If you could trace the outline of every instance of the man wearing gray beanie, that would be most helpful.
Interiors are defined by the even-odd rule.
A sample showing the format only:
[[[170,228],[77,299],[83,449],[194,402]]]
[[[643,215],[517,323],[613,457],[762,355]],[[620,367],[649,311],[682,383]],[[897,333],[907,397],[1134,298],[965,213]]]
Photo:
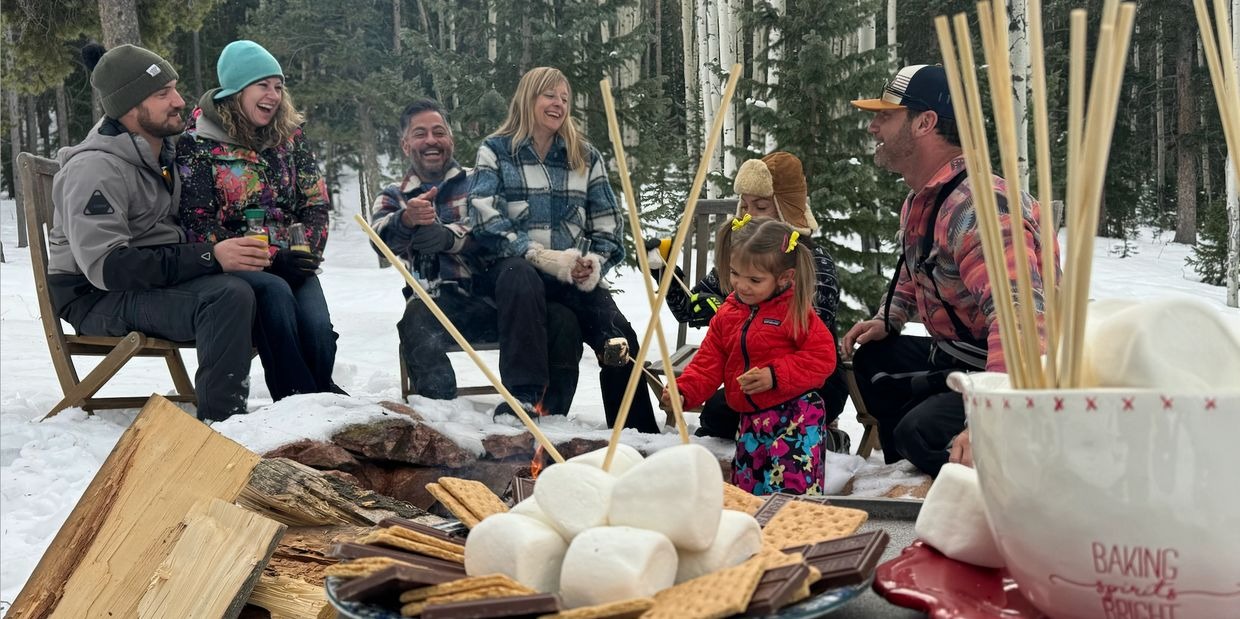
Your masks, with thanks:
[[[132,331],[177,342],[196,341],[199,367],[195,379],[199,419],[216,421],[246,410],[254,301],[250,286],[224,272],[261,270],[270,263],[264,242],[241,237],[218,243],[189,243],[175,216],[179,207],[181,180],[173,161],[175,137],[182,133],[184,101],[176,89],[178,74],[161,56],[140,47],[122,44],[107,52],[94,43],[83,50],[93,86],[101,98],[105,114],[80,144],[59,150],[60,169],[53,181],[54,219],[49,235],[49,289],[57,314],[82,335],[123,336]]]

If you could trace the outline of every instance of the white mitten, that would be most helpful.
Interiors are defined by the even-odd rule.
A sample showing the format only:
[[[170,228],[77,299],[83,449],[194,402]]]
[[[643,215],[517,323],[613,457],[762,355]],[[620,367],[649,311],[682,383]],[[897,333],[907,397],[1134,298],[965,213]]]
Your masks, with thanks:
[[[584,292],[590,292],[598,285],[601,277],[601,269],[603,261],[602,257],[596,254],[588,253],[584,258],[591,264],[591,273],[586,279],[575,283],[578,288]]]
[[[532,244],[525,257],[538,269],[550,275],[559,281],[570,284],[574,283],[572,277],[572,271],[581,253],[577,249],[557,250],[546,249],[537,244]]]

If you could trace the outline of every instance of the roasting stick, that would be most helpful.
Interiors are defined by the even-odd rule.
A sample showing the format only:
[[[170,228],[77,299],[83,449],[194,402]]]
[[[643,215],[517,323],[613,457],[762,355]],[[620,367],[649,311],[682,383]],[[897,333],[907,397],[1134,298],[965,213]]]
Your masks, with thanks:
[[[729,107],[742,71],[742,66],[738,63],[732,65],[729,78],[707,140],[686,204],[682,221],[691,221],[710,165],[710,158],[716,146],[726,112]],[[631,374],[614,426],[603,465],[603,470],[609,470],[618,440],[629,412],[653,332],[658,326],[657,321],[652,321],[648,326],[634,361],[635,366]],[[657,297],[652,306],[661,307],[665,301],[675,268],[666,268],[659,284]],[[678,230],[668,256],[677,255],[683,246],[688,230],[688,226],[681,225]]]
[[[960,111],[956,114],[962,149],[972,178],[979,190],[973,191],[987,273],[998,318],[1001,342],[1004,351],[1016,351],[1015,314],[1010,293],[1000,294],[995,291],[1010,291],[1010,289],[993,191],[988,189],[992,174],[981,115],[981,107],[966,16],[962,13],[955,16],[954,24],[961,51],[958,59],[946,16],[937,16],[935,23],[951,96]],[[1005,356],[1013,387],[1022,388],[1021,375],[1012,365],[1021,363],[1018,356]],[[965,79],[962,87],[961,76]]]
[[[1030,35],[1031,69],[1031,92],[1033,100],[1037,179],[1037,195],[1040,208],[1041,273],[1043,293],[1043,311],[1045,350],[1045,362],[1043,374],[1043,387],[1053,388],[1057,369],[1056,363],[1057,347],[1055,324],[1059,317],[1056,310],[1057,286],[1056,270],[1058,266],[1054,249],[1057,238],[1057,223],[1054,211],[1045,68],[1043,49],[1043,29],[1041,15],[1041,0],[1028,0],[1028,27]]]
[[[999,153],[1005,181],[1008,212],[1007,225],[1003,226],[1012,248],[1016,287],[1018,347],[1012,354],[1005,350],[1005,356],[1011,366],[1011,356],[1020,357],[1015,369],[1022,374],[1022,383],[1028,388],[1041,388],[1039,355],[1038,332],[1028,257],[1026,253],[1021,176],[1017,148],[1017,133],[1010,60],[1006,2],[998,0],[992,4],[986,0],[978,4],[980,30],[990,83]],[[1011,296],[1010,282],[1004,290]],[[996,211],[998,222],[1003,223],[1001,215]],[[1006,256],[1003,261],[1006,274]]]
[[[564,458],[528,415],[520,404],[487,366],[474,349],[407,269],[404,264],[375,232],[362,216],[357,214],[355,220],[376,246],[405,279],[408,284],[439,321],[461,348],[465,351],[546,451],[558,463],[564,462]]]
[[[1078,262],[1073,265],[1078,277],[1074,291],[1074,306],[1070,308],[1076,320],[1072,334],[1072,356],[1075,360],[1072,387],[1082,387],[1084,378],[1083,350],[1084,332],[1088,310],[1088,299],[1092,269],[1093,248],[1099,219],[1103,180],[1107,164],[1128,48],[1135,19],[1135,3],[1126,2],[1119,6],[1118,15],[1108,22],[1108,7],[1115,2],[1108,1],[1104,9],[1102,33],[1100,37],[1100,57],[1091,91],[1090,111],[1086,121],[1082,200],[1077,208],[1082,211],[1083,225],[1078,236]]]
[[[1236,69],[1236,62],[1227,29],[1226,7],[1219,1],[1214,2],[1215,22],[1212,26],[1204,0],[1194,0],[1194,7],[1201,34],[1205,54],[1228,148],[1237,178],[1240,178],[1240,86],[1237,82]],[[1239,15],[1232,19],[1240,19]]]
[[[673,413],[682,442],[688,444],[690,440],[684,419],[682,403],[664,331],[657,326],[660,320],[660,306],[655,305],[656,298],[649,275],[650,271],[647,254],[644,250],[644,243],[639,215],[639,209],[628,168],[609,79],[603,79],[600,84],[611,139],[615,153],[616,161],[628,209],[629,220],[641,272],[648,277],[642,277],[647,297],[651,304],[651,324],[655,326],[659,346],[667,378],[667,384],[670,394]]]
[[[1070,358],[1068,338],[1075,321],[1068,308],[1072,303],[1072,267],[1075,263],[1074,241],[1079,232],[1077,209],[1080,182],[1081,142],[1084,128],[1085,86],[1086,28],[1087,13],[1079,8],[1070,12],[1070,50],[1069,83],[1067,164],[1067,180],[1064,221],[1068,240],[1065,249],[1064,281],[1058,293],[1053,324],[1055,330],[1052,335],[1057,343],[1059,355],[1055,387],[1067,388],[1071,381],[1074,360]]]

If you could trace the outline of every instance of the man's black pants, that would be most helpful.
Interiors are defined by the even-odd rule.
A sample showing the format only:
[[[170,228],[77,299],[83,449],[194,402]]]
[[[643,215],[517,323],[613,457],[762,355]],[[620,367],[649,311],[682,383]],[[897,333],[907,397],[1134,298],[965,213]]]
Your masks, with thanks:
[[[905,457],[919,469],[935,477],[948,460],[950,444],[953,438],[964,430],[966,420],[963,397],[947,388],[946,377],[951,371],[978,371],[938,349],[929,337],[890,335],[884,339],[870,342],[857,349],[853,362],[854,374],[867,411],[879,421],[879,436],[886,462],[891,463]]]
[[[442,286],[436,302],[469,343],[498,342],[500,346],[500,377],[504,385],[518,397],[540,396],[544,407],[550,414],[567,414],[576,391],[582,350],[581,328],[573,312],[561,304],[547,301],[540,276],[529,262],[521,258],[508,258],[474,278],[472,295],[454,286]],[[454,399],[457,394],[457,381],[446,352],[453,339],[419,298],[412,296],[398,325],[401,352],[415,393],[434,399]]]

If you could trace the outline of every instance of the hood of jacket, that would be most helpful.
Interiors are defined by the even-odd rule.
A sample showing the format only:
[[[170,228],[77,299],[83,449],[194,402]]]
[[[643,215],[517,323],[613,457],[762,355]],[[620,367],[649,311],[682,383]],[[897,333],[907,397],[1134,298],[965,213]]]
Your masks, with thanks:
[[[93,153],[100,153],[120,158],[126,163],[135,167],[148,169],[158,175],[161,174],[161,165],[170,165],[175,153],[175,143],[172,138],[164,138],[161,155],[156,156],[146,140],[129,132],[119,121],[104,116],[92,129],[83,141],[73,146],[62,148],[58,151],[57,158],[62,169],[74,158]]]
[[[223,127],[222,120],[218,112],[213,95],[221,89],[217,88],[208,91],[200,97],[197,107],[190,115],[186,128],[186,133],[196,138],[210,140],[221,143],[237,146],[236,142]]]

